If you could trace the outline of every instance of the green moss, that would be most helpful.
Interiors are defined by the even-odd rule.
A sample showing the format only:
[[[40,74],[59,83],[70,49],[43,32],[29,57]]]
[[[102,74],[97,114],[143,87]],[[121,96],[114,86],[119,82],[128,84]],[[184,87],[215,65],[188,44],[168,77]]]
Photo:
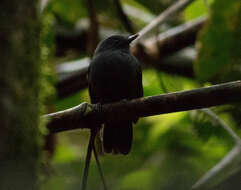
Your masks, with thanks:
[[[38,176],[40,151],[40,146],[39,142],[40,136],[38,128],[39,122],[39,96],[41,68],[40,57],[40,26],[37,6],[37,2],[29,0],[17,1],[13,1],[1,0],[0,7],[3,7],[0,14],[0,24],[1,28],[0,33],[1,42],[0,46],[1,58],[0,83],[1,88],[0,109],[0,124],[1,128],[0,139],[1,139],[0,146],[0,189],[20,189],[31,190],[38,189]]]

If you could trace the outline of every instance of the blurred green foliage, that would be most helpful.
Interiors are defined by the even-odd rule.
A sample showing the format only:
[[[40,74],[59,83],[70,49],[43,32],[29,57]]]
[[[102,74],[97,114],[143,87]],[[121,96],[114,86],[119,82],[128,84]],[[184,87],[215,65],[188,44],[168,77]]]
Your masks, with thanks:
[[[209,11],[209,7],[213,2],[215,0],[198,0],[194,1],[188,8],[184,10],[184,16],[186,20],[190,20],[200,16],[207,13]]]
[[[182,190],[190,188],[198,178],[219,161],[231,148],[233,144],[232,140],[221,127],[211,121],[209,117],[199,111],[190,111],[142,118],[134,128],[134,140],[131,153],[127,156],[115,155],[106,155],[100,158],[104,173],[109,189],[116,190],[134,190],[155,189],[168,190],[172,189]],[[201,47],[195,69],[198,80],[166,74],[152,69],[144,69],[143,76],[144,95],[148,96],[182,90],[186,90],[201,87],[200,81],[205,82],[209,81],[218,75],[225,76],[225,80],[232,80],[233,76],[227,74],[227,65],[239,65],[239,71],[236,66],[235,73],[240,71],[240,52],[241,42],[240,38],[241,2],[236,0],[215,0],[208,3],[213,5],[210,8],[211,18],[200,36],[200,41],[196,44]],[[42,190],[79,190],[89,135],[88,131],[76,130],[58,134],[55,153],[50,161],[51,165],[50,174],[42,186]],[[79,19],[86,19],[88,14],[84,0],[52,0],[48,10],[55,18],[57,23],[73,29]],[[99,20],[102,26],[108,27],[116,31],[124,30],[111,0],[95,1]],[[123,4],[139,10],[143,13],[154,16],[158,14],[174,1],[168,0],[163,1],[155,0],[150,1],[140,0],[122,0]],[[76,105],[84,101],[89,101],[87,89],[68,97],[54,102],[56,111],[62,110]],[[221,106],[215,110],[237,133],[241,134],[236,121],[240,116],[237,111],[237,105],[232,107]],[[183,12],[183,22],[207,13],[203,0],[197,0]],[[88,189],[101,189],[102,185],[94,158],[91,163],[88,182]],[[141,28],[145,22],[140,22],[140,18],[130,16],[137,28]],[[235,77],[240,79],[240,74]]]
[[[205,28],[200,35],[200,42],[197,44],[200,49],[199,54],[199,58],[197,62],[194,67],[198,78],[201,82],[208,81],[212,81],[220,82],[225,81],[236,80],[240,79],[241,72],[240,72],[241,58],[241,28],[240,24],[241,12],[241,1],[231,0],[228,3],[225,0],[215,1],[212,6],[212,12],[211,17],[208,23]]]

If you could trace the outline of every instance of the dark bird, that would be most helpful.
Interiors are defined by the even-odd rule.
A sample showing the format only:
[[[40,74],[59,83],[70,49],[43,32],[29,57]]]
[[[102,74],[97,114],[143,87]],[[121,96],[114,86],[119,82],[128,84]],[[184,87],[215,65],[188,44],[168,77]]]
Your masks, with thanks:
[[[143,96],[142,78],[142,72],[140,63],[130,52],[130,43],[138,37],[138,34],[127,37],[118,35],[111,36],[99,43],[94,53],[94,55],[89,67],[88,76],[89,92],[91,100],[91,103],[96,104],[96,103],[103,104],[124,100],[134,99]],[[132,123],[137,122],[137,118],[133,118],[133,120],[128,120],[114,121],[104,123],[103,136],[103,142],[104,152],[109,153],[129,154],[131,148],[133,136],[133,130]]]

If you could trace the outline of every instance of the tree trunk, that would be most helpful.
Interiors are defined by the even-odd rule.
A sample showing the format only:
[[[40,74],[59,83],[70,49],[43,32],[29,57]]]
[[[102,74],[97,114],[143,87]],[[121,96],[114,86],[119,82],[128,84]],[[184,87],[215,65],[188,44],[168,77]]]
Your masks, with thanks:
[[[38,189],[37,180],[39,165],[39,159],[40,155],[39,148],[40,137],[38,128],[39,108],[38,101],[39,97],[40,69],[40,49],[39,45],[40,31],[40,25],[38,17],[38,2],[33,0],[11,0],[1,0],[0,3],[0,65],[0,149],[0,189],[5,190],[33,190]]]

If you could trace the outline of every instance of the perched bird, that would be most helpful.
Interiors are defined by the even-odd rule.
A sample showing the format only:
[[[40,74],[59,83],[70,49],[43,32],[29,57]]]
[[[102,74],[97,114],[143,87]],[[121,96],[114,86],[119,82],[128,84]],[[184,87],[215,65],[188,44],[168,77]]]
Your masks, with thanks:
[[[96,103],[103,104],[124,100],[134,99],[143,96],[142,75],[141,67],[139,62],[130,52],[130,43],[138,37],[138,34],[127,37],[125,36],[115,35],[108,38],[99,43],[94,53],[94,55],[89,67],[88,74],[89,93],[91,99],[91,103],[96,104]],[[132,123],[137,122],[137,118],[133,118],[133,120],[112,121],[104,123],[103,134],[103,142],[104,152],[118,154],[128,154],[131,148],[133,136],[133,130]]]

